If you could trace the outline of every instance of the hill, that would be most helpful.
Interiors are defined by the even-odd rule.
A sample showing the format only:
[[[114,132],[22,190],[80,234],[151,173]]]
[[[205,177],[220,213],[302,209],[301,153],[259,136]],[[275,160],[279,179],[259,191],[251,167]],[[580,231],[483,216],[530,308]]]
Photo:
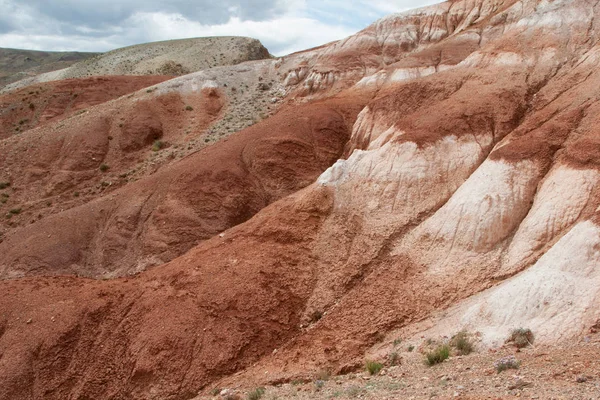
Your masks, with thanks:
[[[236,389],[240,394],[267,384],[269,394],[292,397],[298,383],[329,375],[343,387],[372,378],[359,374],[369,360],[379,362],[392,383],[408,385],[375,392],[370,398],[487,398],[527,394],[543,398],[594,398],[598,382],[600,234],[600,137],[599,133],[600,33],[595,24],[598,7],[589,1],[493,0],[456,0],[387,17],[347,39],[284,57],[211,68],[164,81],[51,120],[0,139],[0,210],[3,216],[0,256],[0,399],[206,399],[215,388]],[[368,388],[334,390],[330,386],[312,398],[369,396]],[[476,353],[468,355],[456,341],[459,336],[468,339]],[[494,362],[517,369],[502,372]],[[240,398],[226,390],[221,398]]]
[[[99,53],[63,52],[52,52],[25,50],[4,48],[0,48],[0,89],[6,85],[28,77],[48,72],[66,68],[77,62],[96,56]]]
[[[227,65],[234,65],[245,61],[265,59],[270,57],[268,50],[256,39],[237,37],[211,37],[203,38],[183,39],[149,43],[136,45],[118,49],[92,57],[63,69],[27,78],[6,86],[4,92],[38,83],[73,78],[83,78],[93,76],[120,75],[165,75],[178,76],[205,69]]]

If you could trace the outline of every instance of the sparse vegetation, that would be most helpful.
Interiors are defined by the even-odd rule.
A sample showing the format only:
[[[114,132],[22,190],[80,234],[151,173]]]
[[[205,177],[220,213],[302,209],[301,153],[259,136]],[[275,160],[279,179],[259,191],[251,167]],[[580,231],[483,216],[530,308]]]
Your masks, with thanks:
[[[534,340],[534,335],[530,329],[523,328],[519,328],[512,331],[511,334],[505,343],[512,343],[515,347],[519,348],[523,348],[533,344]]]
[[[519,369],[520,365],[520,361],[518,361],[515,357],[511,355],[511,356],[504,357],[495,362],[494,366],[497,372],[497,373],[501,373],[503,371],[510,369]]]
[[[104,164],[100,165],[100,171],[104,172],[108,171],[110,167],[108,165]]]
[[[169,60],[159,67],[155,72],[160,75],[164,75],[179,76],[189,74],[191,71],[184,67],[182,64]]]
[[[0,190],[2,190],[8,188],[10,186],[10,182],[0,182]]]
[[[265,392],[266,391],[264,387],[259,387],[248,393],[247,398],[249,400],[257,400],[261,399]]]
[[[432,366],[443,362],[449,357],[450,353],[450,347],[444,344],[439,346],[432,351],[426,353],[426,357],[425,362],[427,365]]]
[[[79,197],[80,195],[80,193],[76,191],[76,192],[73,193],[74,197]]]
[[[393,343],[394,347],[395,347],[399,346],[402,342],[402,339],[400,338],[398,338],[394,340]]]
[[[375,361],[367,361],[365,365],[366,370],[367,370],[370,375],[376,375],[380,372],[384,365],[380,363]]]
[[[358,386],[352,386],[346,390],[346,395],[351,398],[355,398],[359,396],[365,392],[365,389]]]
[[[474,346],[469,337],[467,331],[461,331],[454,335],[451,340],[449,344],[453,347],[458,351],[459,355],[467,355],[474,351]]]
[[[325,385],[325,381],[321,380],[317,380],[313,383],[315,383],[315,388],[317,391],[322,389]]]
[[[388,357],[388,362],[390,366],[395,366],[400,364],[401,359],[399,354],[395,351],[391,353],[390,353]]]
[[[13,215],[17,215],[21,213],[22,209],[20,208],[14,208],[16,209],[12,209],[8,212]]]
[[[412,352],[414,350],[415,346],[411,344],[411,345],[408,346],[407,349],[408,352]]]
[[[210,393],[211,393],[212,396],[217,396],[221,393],[221,389],[219,388],[213,388]]]
[[[188,104],[185,108],[186,111],[193,111],[193,107],[189,105]]]
[[[157,152],[161,150],[164,146],[164,144],[162,141],[158,140],[155,140],[152,147],[152,151]]]

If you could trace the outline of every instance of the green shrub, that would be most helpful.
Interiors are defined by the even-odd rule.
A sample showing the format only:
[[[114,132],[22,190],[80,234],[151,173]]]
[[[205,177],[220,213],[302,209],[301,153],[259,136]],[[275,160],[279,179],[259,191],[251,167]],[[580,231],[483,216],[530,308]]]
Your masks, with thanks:
[[[451,340],[449,344],[453,347],[455,347],[460,355],[467,355],[472,352],[474,348],[473,343],[469,339],[467,331],[461,331],[454,335]]]
[[[437,347],[437,348],[430,352],[426,353],[426,357],[425,362],[427,365],[432,366],[441,363],[449,357],[450,353],[450,347],[447,345],[441,345]]]
[[[370,375],[375,375],[379,373],[383,367],[383,364],[373,361],[367,361],[365,366]]]
[[[519,328],[512,331],[509,337],[506,342],[508,343],[512,343],[515,347],[519,348],[523,348],[533,344],[534,340],[534,335],[530,329],[523,328]]]
[[[10,186],[10,182],[0,182],[0,190],[5,189]]]
[[[100,171],[104,172],[108,171],[110,167],[108,165],[104,164],[100,165]]]
[[[193,111],[193,107],[189,105],[188,104],[185,108],[186,111]]]
[[[157,152],[161,150],[164,146],[164,144],[162,141],[158,140],[155,140],[152,147],[152,151]]]
[[[408,352],[412,352],[414,350],[415,346],[411,344],[411,345],[408,346],[407,349]]]
[[[265,392],[266,391],[264,387],[259,387],[248,393],[247,398],[249,400],[257,400],[261,399]]]

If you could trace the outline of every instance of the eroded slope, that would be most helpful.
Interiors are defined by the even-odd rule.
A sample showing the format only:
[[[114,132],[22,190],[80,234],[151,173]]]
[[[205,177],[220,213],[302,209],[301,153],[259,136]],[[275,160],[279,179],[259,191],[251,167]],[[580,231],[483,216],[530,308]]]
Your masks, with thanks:
[[[1,282],[0,379],[7,383],[0,394],[8,398],[191,398],[208,385],[252,385],[309,376],[323,368],[342,373],[358,368],[374,345],[399,333],[415,335],[451,335],[463,328],[481,332],[485,345],[498,344],[509,330],[527,322],[536,333],[536,343],[554,344],[577,339],[598,319],[598,159],[598,38],[595,2],[497,1],[455,1],[388,18],[347,40],[264,64],[287,88],[286,105],[275,116],[205,151],[214,154],[214,163],[236,162],[236,148],[246,143],[245,132],[269,139],[269,120],[280,129],[306,112],[309,119],[325,107],[334,108],[325,120],[337,126],[341,114],[350,122],[361,108],[344,151],[344,156],[309,186],[267,206],[250,219],[203,242],[164,265],[126,279],[100,281],[63,277],[31,277]],[[2,253],[36,254],[32,242],[20,248],[26,237],[43,231],[15,230],[13,243]],[[56,216],[54,224],[37,223],[47,229],[63,226],[91,204]],[[60,239],[39,261],[59,251]],[[196,202],[199,192],[193,192],[183,210]],[[315,160],[307,157],[298,171],[302,171]],[[342,137],[322,130],[323,138]],[[301,138],[316,137],[301,128]],[[332,146],[342,152],[340,139]],[[180,180],[186,189],[193,181]],[[219,175],[208,181],[224,182]],[[299,188],[292,185],[282,196]],[[18,273],[37,274],[22,268]]]

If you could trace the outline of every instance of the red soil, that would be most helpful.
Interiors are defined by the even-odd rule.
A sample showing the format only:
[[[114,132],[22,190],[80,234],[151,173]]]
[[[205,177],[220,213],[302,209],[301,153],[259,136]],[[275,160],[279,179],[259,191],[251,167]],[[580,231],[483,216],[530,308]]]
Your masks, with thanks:
[[[166,262],[182,254],[198,243],[247,220],[267,205],[312,183],[316,177],[340,157],[355,117],[363,104],[358,96],[350,102],[340,99],[283,109],[275,116],[232,137],[194,154],[148,177],[81,206],[43,219],[22,229],[9,232],[0,245],[0,276],[9,277],[24,274],[74,274],[93,277],[124,275]],[[147,145],[148,138],[138,132],[154,135],[160,131],[161,122],[145,103],[137,103],[126,127],[134,125],[137,135],[129,137],[127,127],[116,141],[124,154]],[[97,148],[107,152],[106,130],[99,124],[94,131],[99,137]],[[26,208],[19,217],[27,218],[34,211]],[[67,160],[76,164],[78,151]],[[87,166],[79,163],[73,169],[85,170]],[[93,162],[91,168],[97,168]]]
[[[108,77],[96,77],[59,81],[44,83],[16,90],[0,96],[0,140],[25,131],[47,122],[61,120],[74,113],[153,85],[172,78],[165,76],[112,76]]]

